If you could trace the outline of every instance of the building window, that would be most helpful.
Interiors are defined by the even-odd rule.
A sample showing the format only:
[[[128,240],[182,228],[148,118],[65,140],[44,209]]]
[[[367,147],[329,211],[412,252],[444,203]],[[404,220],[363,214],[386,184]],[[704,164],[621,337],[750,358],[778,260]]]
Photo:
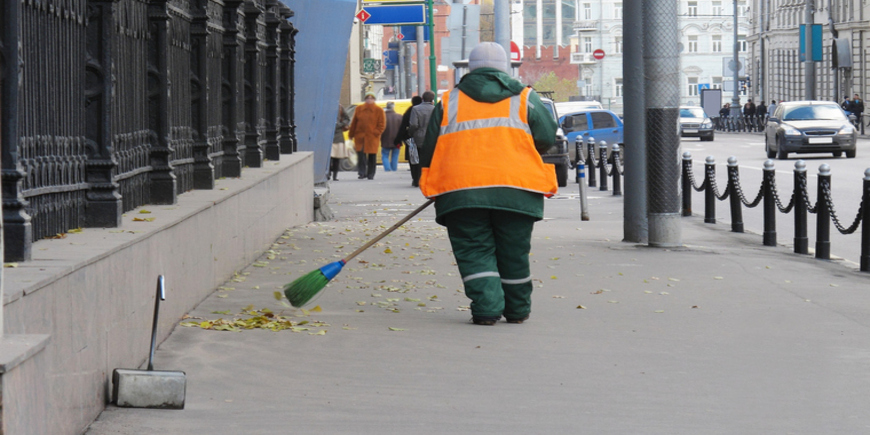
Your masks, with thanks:
[[[746,1],[739,1],[738,4],[738,15],[741,17],[745,17],[749,15],[749,6],[748,6]]]
[[[742,52],[746,52],[747,50],[747,46],[746,35],[738,35],[738,43],[739,51]]]
[[[724,9],[723,11],[722,1],[713,1],[712,4],[712,15],[714,15],[718,16],[723,15]]]
[[[696,35],[689,35],[688,38],[688,52],[693,53],[698,52],[698,36]]]
[[[712,83],[711,85],[712,89],[722,89],[723,78],[714,76],[713,78],[712,76]]]
[[[614,96],[617,97],[622,97],[623,95],[623,79],[621,78],[615,78],[614,81]]]
[[[614,19],[622,19],[623,17],[623,3],[621,2],[617,2],[615,3],[614,4]]]
[[[583,3],[583,19],[586,20],[591,20],[592,18],[592,8],[591,3]]]
[[[722,36],[720,35],[713,35],[711,36],[712,42],[711,46],[713,52],[722,52]]]
[[[593,49],[593,38],[591,37],[584,37],[583,40],[583,52],[588,53],[592,53]]]
[[[618,36],[614,38],[614,53],[618,54],[623,52],[623,37],[619,36]]]
[[[689,1],[688,4],[688,11],[687,15],[690,16],[697,16],[698,14],[698,2],[696,1]]]
[[[698,78],[696,77],[689,77],[688,80],[688,96],[697,96],[699,95],[698,86]]]
[[[593,94],[593,79],[592,77],[588,77],[585,79],[586,85],[584,89],[584,95],[587,96],[592,96]]]

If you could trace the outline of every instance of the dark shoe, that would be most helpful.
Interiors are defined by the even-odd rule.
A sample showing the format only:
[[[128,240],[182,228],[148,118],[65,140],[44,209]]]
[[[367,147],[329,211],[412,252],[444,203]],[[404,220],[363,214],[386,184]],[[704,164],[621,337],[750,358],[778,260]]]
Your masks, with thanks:
[[[365,179],[366,177],[367,176],[361,175],[357,177],[359,178],[357,179]]]
[[[479,325],[491,326],[496,324],[500,317],[473,317],[472,320],[474,324]]]
[[[525,321],[529,319],[529,317],[531,316],[527,315],[525,317],[517,319],[512,319],[506,318],[506,322],[509,323],[517,324],[521,324]]]

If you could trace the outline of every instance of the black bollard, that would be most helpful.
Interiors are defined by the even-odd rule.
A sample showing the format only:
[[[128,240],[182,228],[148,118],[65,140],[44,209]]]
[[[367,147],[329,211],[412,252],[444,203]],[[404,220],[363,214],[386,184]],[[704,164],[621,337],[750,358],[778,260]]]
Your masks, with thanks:
[[[606,141],[601,141],[599,144],[599,173],[600,182],[599,191],[608,191],[607,170],[607,145]]]
[[[692,189],[693,191],[692,181],[689,176],[692,166],[692,157],[690,152],[687,151],[683,153],[682,160],[682,175],[681,179],[682,189],[682,216],[692,216]]]
[[[808,254],[808,223],[807,218],[808,208],[808,204],[805,203],[804,198],[808,198],[808,193],[803,189],[808,189],[807,182],[806,165],[803,160],[799,160],[795,163],[793,196],[794,206],[794,226],[795,230],[794,241],[794,252],[800,254]]]
[[[583,177],[581,177],[581,171],[580,167],[583,160],[582,150],[582,146],[583,142],[581,137],[577,136],[575,139],[575,162],[574,160],[575,168],[575,182],[580,183]]]
[[[769,159],[764,162],[763,177],[763,224],[764,228],[763,233],[763,246],[776,246],[777,242],[776,221],[776,204],[773,190],[775,183],[775,171],[773,160]]]
[[[707,156],[705,164],[705,215],[704,222],[715,224],[716,222],[716,214],[715,203],[716,199],[713,184],[715,180],[715,158],[712,156]]]
[[[586,167],[589,172],[588,181],[588,187],[597,187],[597,178],[594,170],[597,166],[595,160],[595,141],[593,137],[589,137],[587,140],[587,162]]]
[[[863,205],[862,228],[862,239],[860,263],[860,271],[865,272],[870,272],[870,167],[864,171],[862,205]]]
[[[831,184],[830,166],[826,164],[822,164],[819,169],[816,212],[817,218],[817,228],[815,258],[829,260],[830,258],[830,224],[831,218],[829,205],[824,193],[825,185],[830,192]]]
[[[621,159],[620,158],[621,150],[618,144],[614,144],[612,151],[613,159],[612,174],[613,196],[622,196],[621,182],[620,163]]]
[[[744,224],[742,218],[742,203],[738,193],[739,177],[739,169],[736,157],[732,156],[728,158],[728,187],[729,191],[732,232],[744,233]]]

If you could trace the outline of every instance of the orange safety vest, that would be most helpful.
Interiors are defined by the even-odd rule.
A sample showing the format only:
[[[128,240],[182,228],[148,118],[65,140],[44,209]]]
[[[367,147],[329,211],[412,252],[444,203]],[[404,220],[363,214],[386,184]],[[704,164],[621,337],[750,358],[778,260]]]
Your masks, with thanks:
[[[508,187],[539,193],[548,197],[556,193],[558,188],[554,165],[544,163],[536,149],[528,122],[528,96],[532,89],[526,87],[521,93],[495,103],[478,102],[457,89],[443,94],[442,99],[443,114],[438,141],[430,166],[422,169],[419,185],[426,198],[431,198],[447,193],[462,190],[496,187]]]

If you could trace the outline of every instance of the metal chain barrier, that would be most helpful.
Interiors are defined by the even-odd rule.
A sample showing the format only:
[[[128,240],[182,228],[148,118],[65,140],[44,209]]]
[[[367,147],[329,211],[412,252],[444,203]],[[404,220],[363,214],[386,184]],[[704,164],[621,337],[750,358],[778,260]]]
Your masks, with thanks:
[[[773,178],[771,182],[772,183],[772,187],[771,191],[777,207],[780,212],[787,214],[794,208],[795,203],[794,199],[794,193],[790,197],[789,204],[786,206],[782,206],[782,202],[779,196],[778,191],[776,184],[775,178]]]
[[[831,216],[833,222],[840,233],[845,234],[853,234],[861,223],[863,212],[864,203],[863,200],[859,206],[858,212],[852,224],[847,228],[843,227],[834,208],[830,186],[829,182],[822,180],[822,191],[824,194],[823,200],[825,201]]]

